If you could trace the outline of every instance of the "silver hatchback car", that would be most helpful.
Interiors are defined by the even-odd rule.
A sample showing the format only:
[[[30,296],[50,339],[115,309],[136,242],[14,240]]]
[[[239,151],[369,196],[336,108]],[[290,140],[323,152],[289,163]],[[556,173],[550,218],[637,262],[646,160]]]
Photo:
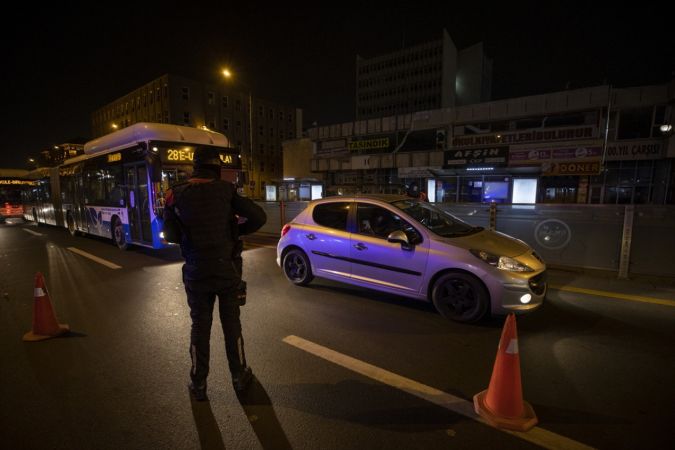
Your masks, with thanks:
[[[314,276],[348,283],[381,291],[432,302],[442,316],[461,322],[474,322],[489,314],[532,311],[542,305],[546,292],[546,266],[542,259],[524,242],[501,233],[472,226],[429,203],[397,195],[362,195],[354,197],[331,197],[311,202],[297,217],[283,227],[277,250],[277,263],[291,282],[297,285],[307,285]]]

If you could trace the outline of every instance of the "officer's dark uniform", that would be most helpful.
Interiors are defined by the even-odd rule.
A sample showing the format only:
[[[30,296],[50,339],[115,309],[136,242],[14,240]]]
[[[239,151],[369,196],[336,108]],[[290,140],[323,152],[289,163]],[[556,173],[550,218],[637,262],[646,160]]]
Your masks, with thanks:
[[[242,243],[238,236],[255,232],[266,222],[266,215],[262,208],[249,199],[241,197],[233,184],[220,180],[220,159],[216,149],[201,146],[195,151],[193,176],[188,182],[177,184],[167,191],[164,215],[164,226],[165,240],[179,243],[185,262],[183,266],[183,278],[192,321],[190,353],[192,362],[190,391],[199,400],[206,400],[206,381],[209,370],[210,335],[215,297],[218,296],[220,317],[225,339],[226,352],[234,388],[239,391],[246,388],[253,374],[246,363],[240,320],[240,307],[245,301],[245,284],[242,280]]]

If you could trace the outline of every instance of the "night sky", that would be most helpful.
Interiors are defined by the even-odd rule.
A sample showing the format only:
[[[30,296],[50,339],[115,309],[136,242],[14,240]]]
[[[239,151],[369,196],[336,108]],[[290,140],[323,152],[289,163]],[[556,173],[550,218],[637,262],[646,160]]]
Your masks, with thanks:
[[[206,81],[217,81],[220,67],[229,64],[252,89],[254,95],[303,108],[305,125],[337,123],[354,119],[355,55],[369,57],[439,38],[446,27],[458,50],[482,41],[489,56],[493,59],[493,99],[515,97],[608,83],[618,87],[665,83],[672,79],[675,66],[675,18],[665,6],[641,6],[641,9],[605,9],[594,4],[567,2],[556,8],[539,3],[510,2],[508,7],[483,6],[480,2],[470,2],[467,7],[448,2],[443,8],[435,2],[339,3],[328,9],[286,2],[229,9],[221,2],[209,7],[203,2],[187,2],[176,8],[166,1],[154,7],[101,2],[102,6],[85,6],[60,1],[58,6],[17,5],[14,14],[5,13],[2,30],[3,56],[2,140],[0,146],[0,167],[24,168],[26,159],[55,144],[90,138],[90,112],[168,72]]]

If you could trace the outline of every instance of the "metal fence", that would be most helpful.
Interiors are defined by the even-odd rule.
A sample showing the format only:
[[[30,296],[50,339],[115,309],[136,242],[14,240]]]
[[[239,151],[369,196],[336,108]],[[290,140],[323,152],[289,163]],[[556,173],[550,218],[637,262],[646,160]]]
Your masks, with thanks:
[[[587,205],[583,204],[543,205],[508,205],[437,203],[437,206],[473,225],[491,228],[519,239],[530,245],[551,265],[612,271],[623,277],[634,274],[675,277],[675,264],[672,259],[675,252],[675,206],[637,205]],[[308,202],[267,202],[259,204],[267,211],[268,221],[260,231],[279,235],[282,225],[291,220],[306,207]]]

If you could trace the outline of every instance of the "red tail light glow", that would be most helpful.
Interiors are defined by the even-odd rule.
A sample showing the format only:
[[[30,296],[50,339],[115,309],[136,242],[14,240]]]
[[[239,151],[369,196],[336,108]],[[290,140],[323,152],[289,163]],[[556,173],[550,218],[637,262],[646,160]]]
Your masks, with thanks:
[[[281,232],[281,237],[283,237],[289,232],[291,228],[290,224],[285,224],[282,229]]]

